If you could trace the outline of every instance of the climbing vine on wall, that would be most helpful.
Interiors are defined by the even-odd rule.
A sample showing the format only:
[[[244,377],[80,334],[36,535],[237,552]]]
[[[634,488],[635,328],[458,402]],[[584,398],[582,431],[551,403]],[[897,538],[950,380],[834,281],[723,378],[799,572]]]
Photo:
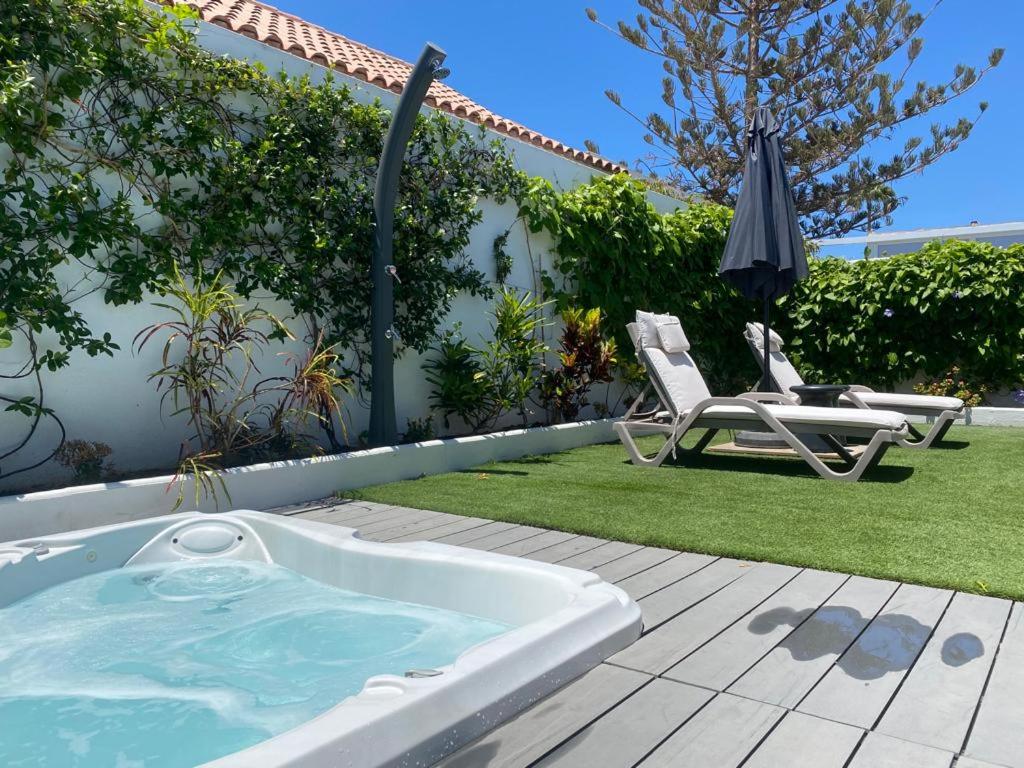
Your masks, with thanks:
[[[118,348],[104,328],[92,328],[74,303],[86,293],[100,291],[111,304],[139,303],[150,293],[163,294],[175,266],[200,283],[220,271],[243,296],[271,293],[326,333],[326,343],[355,351],[346,372],[366,379],[372,184],[390,112],[378,104],[364,104],[328,77],[321,82],[269,74],[260,67],[210,53],[196,43],[194,14],[184,6],[157,9],[139,0],[0,0],[0,206],[0,314],[4,333],[14,336],[9,352],[25,355],[25,364],[6,377],[39,380],[39,371],[66,368],[73,352],[112,356]],[[487,292],[485,278],[463,254],[471,228],[481,219],[477,198],[517,195],[522,180],[502,146],[439,114],[419,119],[403,176],[395,225],[395,259],[402,282],[396,288],[396,328],[405,346],[425,349],[456,292]],[[0,401],[30,418],[30,432],[41,418],[58,417],[45,408],[41,380],[36,396],[7,397],[0,382]]]
[[[958,365],[959,376],[975,387],[1020,387],[1024,371],[1024,244],[1000,248],[981,242],[931,242],[918,252],[877,260],[851,262],[840,258],[811,258],[809,277],[780,301],[774,320],[790,355],[809,381],[838,381],[891,387],[922,374],[935,377]],[[533,231],[549,230],[555,239],[555,268],[562,280],[547,280],[548,289],[562,306],[600,306],[622,350],[632,348],[624,327],[638,308],[678,314],[693,346],[692,351],[714,391],[732,394],[754,383],[758,370],[741,336],[745,321],[757,318],[758,306],[744,299],[718,277],[717,270],[731,219],[730,209],[695,201],[683,210],[661,215],[647,199],[642,183],[621,175],[601,178],[559,194],[543,179],[532,180],[521,209]]]

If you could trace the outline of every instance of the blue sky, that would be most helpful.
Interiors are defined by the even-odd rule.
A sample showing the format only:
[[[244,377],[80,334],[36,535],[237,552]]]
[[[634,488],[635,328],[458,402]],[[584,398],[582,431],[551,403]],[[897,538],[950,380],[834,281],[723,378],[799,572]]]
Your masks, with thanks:
[[[576,147],[588,138],[597,141],[605,157],[631,161],[646,153],[641,128],[604,97],[606,87],[620,92],[625,103],[643,115],[660,107],[660,62],[587,20],[583,8],[593,6],[606,23],[635,16],[639,7],[631,0],[521,0],[512,4],[493,0],[376,0],[356,3],[333,0],[270,0],[282,9],[405,60],[414,60],[428,38],[448,51],[449,84],[493,111]],[[1024,219],[1024,150],[1021,145],[1024,105],[1019,86],[1024,80],[1024,2],[1020,0],[945,0],[924,28],[925,47],[910,78],[935,82],[949,75],[956,62],[983,65],[992,47],[1007,48],[1002,64],[971,92],[935,114],[937,119],[974,115],[980,100],[991,104],[971,137],[959,150],[896,188],[910,200],[895,215],[893,229],[966,224],[975,219],[987,223]],[[878,146],[881,157],[896,150],[910,134],[902,133],[891,150]],[[927,135],[930,114],[915,127]],[[918,0],[918,8],[930,6],[930,0]]]

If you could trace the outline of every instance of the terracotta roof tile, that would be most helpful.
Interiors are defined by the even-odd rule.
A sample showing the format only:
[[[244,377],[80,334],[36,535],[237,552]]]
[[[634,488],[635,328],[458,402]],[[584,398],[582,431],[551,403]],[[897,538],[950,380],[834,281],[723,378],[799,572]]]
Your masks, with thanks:
[[[173,3],[185,2],[196,8],[204,20],[321,65],[334,68],[346,74],[400,94],[411,69],[410,64],[255,0],[164,0]],[[538,133],[492,112],[441,82],[433,82],[426,99],[429,105],[606,172],[626,171],[624,167],[589,152],[580,151]]]

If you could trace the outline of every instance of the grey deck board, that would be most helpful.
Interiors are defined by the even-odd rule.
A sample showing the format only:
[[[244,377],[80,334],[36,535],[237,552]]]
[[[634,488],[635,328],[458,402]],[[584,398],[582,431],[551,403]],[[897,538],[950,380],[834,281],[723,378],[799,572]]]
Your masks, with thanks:
[[[602,664],[519,715],[459,751],[439,764],[445,768],[523,768],[532,765],[550,751],[573,736],[649,681],[650,677],[633,671]]]
[[[905,741],[871,731],[865,738],[850,764],[848,768],[950,768],[954,755],[950,752],[932,747]]]
[[[529,554],[528,559],[544,562],[556,563],[607,543],[607,540],[588,536],[576,536],[561,543]]]
[[[535,765],[546,767],[557,766],[561,768],[631,768],[688,719],[714,695],[709,691],[660,679],[655,679]]]
[[[489,535],[482,538],[475,539],[463,545],[469,548],[490,551],[508,544],[531,538],[545,533],[544,529],[518,525]]]
[[[816,611],[847,579],[845,575],[806,569],[759,606],[749,620],[740,621],[727,629],[712,642],[698,649],[664,673],[666,677],[720,691],[724,690]]]
[[[748,564],[727,558],[721,558],[677,581],[637,601],[643,611],[645,631],[649,632],[688,608],[745,576],[751,569]]]
[[[966,756],[961,756],[956,763],[956,768],[1007,768],[1007,765],[998,765],[975,758]]]
[[[786,711],[780,708],[727,694],[717,694],[715,698],[678,730],[641,763],[642,768],[680,768],[684,766],[715,768],[733,768],[740,765]]]
[[[368,520],[348,526],[358,529],[363,537],[368,537],[379,531],[387,530],[402,525],[435,518],[440,513],[417,510],[409,510],[404,514],[394,518]]]
[[[1024,765],[1024,669],[1024,606],[1020,603],[1014,603],[1012,613],[964,754],[976,759],[1018,768]]]
[[[616,541],[612,541],[560,561],[558,565],[585,570],[590,570],[625,556],[642,548],[639,545]]]
[[[799,705],[798,710],[841,722],[865,728],[873,726],[923,647],[930,633],[951,599],[952,592],[913,585],[901,585],[885,606],[852,645]]]
[[[625,591],[635,600],[639,600],[676,582],[709,565],[718,559],[712,556],[689,553],[681,553],[659,564],[618,581],[617,585]]]
[[[752,610],[799,573],[797,568],[772,564],[760,564],[745,571],[744,576],[729,583],[715,594],[715,598],[697,603],[681,614],[663,624],[659,629],[646,634],[629,647],[611,657],[609,661],[630,668],[659,675]],[[702,571],[690,578],[697,578]]]
[[[932,636],[875,730],[895,737],[959,752],[963,745],[971,719],[975,711],[1007,619],[1010,606],[1009,601],[960,593],[956,595]]]
[[[790,711],[785,716],[771,732],[750,758],[743,764],[743,768],[838,768],[843,768],[863,737],[864,731],[858,728]]]
[[[458,516],[439,512],[436,516],[399,524],[374,531],[372,534],[363,537],[376,541],[387,541],[411,533],[427,532],[446,523],[459,521]]]
[[[828,601],[729,688],[730,692],[793,708],[827,672],[896,589],[895,583],[852,576]]]
[[[385,541],[429,540],[586,569],[619,586],[641,605],[646,631],[636,643],[446,759],[445,768],[652,768],[684,766],[714,768],[1024,768],[1024,606],[1006,601],[866,578],[654,548],[497,521],[333,498],[276,512],[364,530],[367,537]]]
[[[673,550],[644,547],[639,550],[595,568],[593,570],[607,582],[616,583],[647,570],[679,554]]]
[[[471,530],[487,524],[491,521],[481,518],[462,517],[458,519],[424,531],[416,531],[392,538],[386,539],[390,542],[399,542],[423,540],[433,540],[457,533]]]
[[[516,527],[515,524],[503,522],[493,521],[483,526],[433,539],[441,543],[463,546],[473,541],[500,531]]]
[[[399,515],[409,511],[408,508],[397,506],[371,505],[367,503],[349,502],[351,503],[341,503],[318,509],[308,516],[304,515],[305,519],[317,520],[337,524],[341,524],[355,519],[372,518],[376,517],[382,519]]]
[[[556,531],[546,531],[540,535],[507,544],[491,551],[498,553],[521,557],[563,542],[575,537],[575,534]]]

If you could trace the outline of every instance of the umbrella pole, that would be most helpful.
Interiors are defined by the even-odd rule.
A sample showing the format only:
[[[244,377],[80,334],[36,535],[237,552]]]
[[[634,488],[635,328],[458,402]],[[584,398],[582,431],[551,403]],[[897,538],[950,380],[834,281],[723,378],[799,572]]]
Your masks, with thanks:
[[[760,390],[763,392],[770,392],[775,390],[771,383],[770,372],[770,314],[771,300],[766,297],[764,301],[763,320],[763,329],[764,333],[763,340],[763,375]]]

